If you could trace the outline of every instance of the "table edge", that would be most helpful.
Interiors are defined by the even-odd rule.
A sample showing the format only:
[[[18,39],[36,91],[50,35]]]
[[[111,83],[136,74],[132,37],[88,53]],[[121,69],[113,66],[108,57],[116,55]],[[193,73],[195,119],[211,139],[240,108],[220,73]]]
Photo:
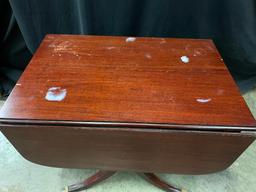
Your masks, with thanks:
[[[8,119],[0,118],[0,127],[4,125],[4,124],[13,125],[36,125],[55,126],[59,126],[82,127],[97,127],[124,128],[139,128],[146,129],[144,128],[153,129],[178,130],[191,130],[214,131],[229,131],[233,132],[242,131],[247,131],[256,132],[256,126],[237,126],[215,125],[204,125],[182,124],[160,123],[153,123],[131,122],[121,122],[99,121],[85,121],[51,120],[35,120],[25,119],[27,120],[21,119]]]

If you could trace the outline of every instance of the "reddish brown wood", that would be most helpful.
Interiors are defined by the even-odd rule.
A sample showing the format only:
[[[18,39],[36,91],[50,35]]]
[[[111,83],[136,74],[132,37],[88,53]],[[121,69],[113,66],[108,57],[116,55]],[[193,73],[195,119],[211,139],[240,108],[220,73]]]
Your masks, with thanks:
[[[11,94],[0,113],[0,118],[26,120],[58,120],[65,121],[69,120],[87,122],[91,121],[98,122],[111,122],[171,124],[188,125],[199,125],[252,126],[256,125],[254,120],[213,43],[209,40],[158,38],[138,38],[131,42],[127,42],[127,37],[80,36],[70,35],[48,35],[44,40]],[[52,102],[45,99],[47,91],[52,87],[60,87],[67,90],[67,96],[61,102]],[[188,56],[190,61],[186,64],[181,61],[181,56]]]
[[[81,182],[68,186],[66,191],[69,192],[74,192],[84,190],[89,188],[107,179],[116,173],[115,171],[109,171],[101,170],[99,171],[93,175]]]
[[[205,174],[220,171],[230,166],[253,141],[254,137],[246,134],[230,132],[189,131],[168,129],[117,128],[91,127],[52,126],[40,125],[14,125],[0,124],[1,130],[4,134],[20,153],[27,159],[36,163],[49,166],[73,168],[94,168],[108,170],[128,170],[142,172],[156,172],[184,174]]]
[[[163,190],[167,192],[184,192],[187,190],[177,188],[169,184],[162,180],[154,174],[152,173],[138,173],[140,176],[155,186],[162,189]]]
[[[0,112],[0,127],[2,132],[25,158],[36,163],[50,166],[80,168],[96,168],[106,170],[132,170],[138,172],[159,172],[187,174],[201,174],[210,173],[222,170],[231,165],[239,156],[254,140],[254,136],[256,123],[244,101],[214,45],[211,40],[147,38],[127,39],[127,37],[81,36],[67,35],[48,35],[44,40],[4,105]],[[156,185],[163,186],[162,182],[152,175],[146,174],[147,178]],[[45,99],[57,94],[62,94],[63,98],[57,97],[58,101],[50,101]],[[95,182],[109,175],[104,174],[93,178]],[[182,62],[181,56],[186,56],[190,59],[188,63]]]
[[[116,173],[116,171],[109,171],[101,170],[96,173],[83,181],[75,184],[73,184],[65,188],[64,192],[74,192],[83,190],[88,189],[97,184],[107,179]],[[165,191],[170,192],[184,192],[187,190],[177,188],[169,184],[162,180],[154,174],[152,173],[138,173],[138,175],[139,175],[147,181],[159,188]]]

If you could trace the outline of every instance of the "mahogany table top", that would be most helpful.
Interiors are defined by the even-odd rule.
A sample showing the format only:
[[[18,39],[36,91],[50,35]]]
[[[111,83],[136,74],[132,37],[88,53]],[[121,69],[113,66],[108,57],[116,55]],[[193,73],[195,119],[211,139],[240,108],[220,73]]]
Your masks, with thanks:
[[[222,59],[211,40],[207,40],[164,38],[145,38],[71,35],[47,35],[38,49],[1,110],[0,115],[1,121],[34,122],[49,122],[97,124],[126,125],[136,126],[156,124],[168,128],[178,125],[191,127],[199,125],[204,126],[227,126],[250,127],[256,125],[255,121]]]

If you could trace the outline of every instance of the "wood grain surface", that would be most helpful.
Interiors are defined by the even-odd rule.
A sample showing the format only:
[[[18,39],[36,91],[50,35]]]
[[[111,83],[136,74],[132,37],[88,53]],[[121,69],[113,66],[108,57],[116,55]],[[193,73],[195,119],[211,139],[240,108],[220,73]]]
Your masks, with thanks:
[[[49,120],[96,122],[123,122],[194,125],[251,126],[256,126],[255,121],[250,112],[216,48],[211,40],[178,39],[166,38],[137,38],[69,35],[47,35],[1,110],[0,115],[1,119],[38,120],[44,121]]]
[[[63,126],[59,127],[55,126],[35,125],[1,125],[1,130],[8,139],[25,158],[31,161],[42,165],[71,168],[96,168],[106,170],[126,170],[144,172],[191,174],[203,174],[215,172],[223,170],[230,166],[253,141],[254,137],[246,134],[199,131],[176,131],[169,129],[124,129],[97,127],[75,127]]]

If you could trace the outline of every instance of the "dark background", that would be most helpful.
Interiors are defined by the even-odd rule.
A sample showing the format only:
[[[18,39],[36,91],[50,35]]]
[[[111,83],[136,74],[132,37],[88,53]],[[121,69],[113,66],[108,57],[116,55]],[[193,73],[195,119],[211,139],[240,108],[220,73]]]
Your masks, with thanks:
[[[242,90],[246,90],[250,88],[256,78],[256,0],[178,0],[75,0],[0,0],[0,89],[1,93],[7,96],[24,69],[43,38],[47,33],[71,34],[109,35],[128,36],[176,37],[181,38],[209,38],[213,39],[230,71]]]

